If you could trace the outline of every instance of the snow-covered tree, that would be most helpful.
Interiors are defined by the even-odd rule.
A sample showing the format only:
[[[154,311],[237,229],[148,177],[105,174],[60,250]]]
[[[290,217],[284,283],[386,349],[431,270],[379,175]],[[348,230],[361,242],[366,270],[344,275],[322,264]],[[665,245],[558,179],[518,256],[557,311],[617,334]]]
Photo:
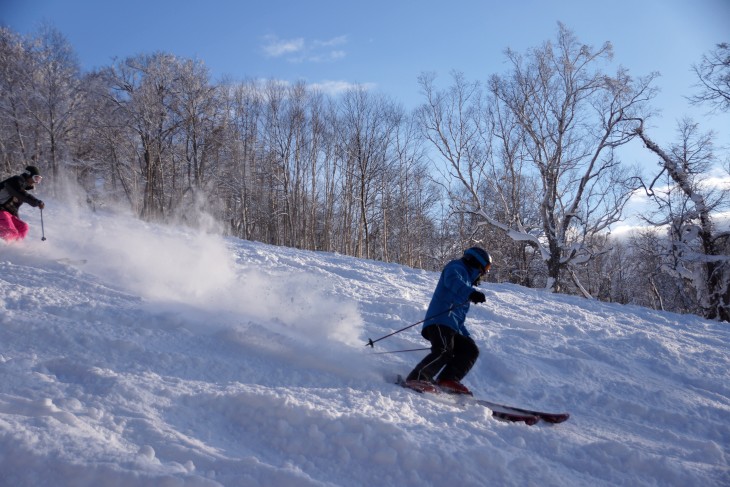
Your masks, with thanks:
[[[172,139],[181,124],[181,119],[176,110],[179,76],[181,61],[172,55],[164,53],[156,53],[152,55],[139,55],[127,58],[104,70],[103,75],[110,88],[108,98],[112,101],[115,108],[114,115],[137,135],[137,161],[124,161],[141,182],[141,190],[142,200],[140,214],[143,218],[152,218],[165,216],[168,210],[165,188],[165,178],[172,160]]]
[[[10,174],[15,170],[31,163],[32,151],[32,141],[28,140],[31,133],[29,122],[30,118],[27,108],[27,101],[29,88],[26,81],[28,72],[32,64],[25,40],[18,34],[4,27],[0,27],[0,151],[2,155],[2,172]]]
[[[581,284],[573,266],[585,263],[601,251],[599,234],[622,217],[622,211],[635,185],[634,171],[621,165],[614,150],[635,138],[636,119],[647,116],[646,103],[655,94],[651,85],[654,75],[635,80],[622,68],[611,76],[601,69],[601,62],[612,59],[612,48],[608,42],[596,50],[580,43],[566,27],[560,24],[557,39],[522,55],[510,50],[506,54],[510,69],[506,75],[494,75],[489,82],[490,99],[485,100],[478,84],[467,82],[457,74],[453,88],[445,91],[435,90],[432,78],[422,77],[421,84],[427,100],[421,111],[424,133],[447,163],[450,181],[464,189],[459,205],[464,210],[478,214],[484,223],[496,227],[513,239],[529,246],[546,263],[546,289],[559,292],[563,274],[569,277],[586,297],[590,294]],[[487,194],[496,195],[500,209],[486,203]],[[454,189],[451,196],[461,194]]]
[[[77,115],[84,100],[84,91],[80,76],[80,69],[75,53],[65,37],[53,27],[45,25],[35,37],[22,37],[5,28],[0,29],[0,140],[0,147],[6,160],[5,169],[9,172],[16,170],[27,164],[35,164],[57,177],[61,163],[73,158],[73,144],[78,141]]]
[[[714,161],[711,134],[699,134],[698,125],[686,119],[680,126],[680,140],[667,151],[663,149],[648,136],[642,125],[637,129],[637,133],[648,149],[660,158],[661,171],[647,189],[659,208],[654,217],[646,219],[655,226],[667,228],[668,238],[664,246],[662,268],[684,284],[692,292],[697,312],[708,318],[730,321],[730,255],[728,245],[730,241],[730,231],[720,231],[713,222],[713,215],[730,204],[730,191],[716,188],[704,183]],[[659,189],[654,186],[665,175],[668,180],[665,188]]]
[[[73,133],[77,129],[75,117],[78,113],[85,96],[80,76],[80,66],[75,53],[65,36],[53,27],[45,26],[33,46],[35,64],[30,82],[32,89],[29,111],[42,134],[42,142],[46,150],[44,158],[50,166],[52,175],[57,179],[62,161],[70,162]]]
[[[728,228],[716,225],[714,217],[730,206],[730,190],[707,182],[708,176],[720,166],[713,144],[714,133],[701,133],[698,124],[686,118],[679,125],[679,141],[665,150],[646,133],[643,122],[635,130],[647,148],[659,158],[660,171],[646,189],[657,205],[656,210],[647,220],[656,227],[667,228],[668,238],[661,244],[662,269],[684,286],[693,303],[693,311],[712,319],[730,321],[730,232]],[[698,78],[699,92],[689,100],[695,104],[708,104],[715,110],[730,111],[730,44],[722,43],[703,57],[701,63],[692,67]],[[726,162],[726,172],[730,175],[730,163]],[[666,180],[666,186],[656,183]]]

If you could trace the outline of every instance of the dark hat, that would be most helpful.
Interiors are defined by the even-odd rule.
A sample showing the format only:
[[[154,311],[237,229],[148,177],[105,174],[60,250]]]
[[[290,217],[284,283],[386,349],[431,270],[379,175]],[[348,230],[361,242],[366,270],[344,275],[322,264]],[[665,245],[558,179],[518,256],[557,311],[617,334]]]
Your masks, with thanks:
[[[30,176],[27,177],[37,176],[35,175],[40,175],[40,171],[39,170],[36,166],[30,165],[25,168],[25,172]]]

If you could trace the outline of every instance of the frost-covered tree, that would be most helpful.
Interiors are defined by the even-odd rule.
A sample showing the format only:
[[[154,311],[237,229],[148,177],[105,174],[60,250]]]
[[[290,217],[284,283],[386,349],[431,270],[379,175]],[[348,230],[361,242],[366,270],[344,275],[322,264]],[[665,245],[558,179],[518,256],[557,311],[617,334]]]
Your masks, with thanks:
[[[103,75],[110,89],[108,96],[114,107],[113,117],[123,124],[121,128],[128,128],[136,134],[136,161],[119,161],[127,166],[136,184],[141,184],[142,188],[138,191],[142,196],[140,215],[144,218],[164,217],[169,209],[165,191],[166,177],[173,171],[166,171],[171,163],[173,154],[172,147],[173,138],[181,123],[181,116],[176,109],[178,101],[181,61],[174,56],[163,53],[156,53],[152,55],[140,55],[127,58],[104,70]]]
[[[579,291],[588,296],[575,271],[575,266],[587,262],[601,251],[599,234],[621,218],[623,208],[631,194],[634,182],[633,172],[620,164],[614,150],[635,138],[636,118],[647,116],[646,103],[655,94],[651,85],[654,75],[635,80],[622,68],[611,76],[602,70],[602,62],[612,59],[612,48],[608,42],[597,50],[580,43],[566,27],[560,24],[557,39],[522,55],[510,50],[506,54],[510,68],[508,74],[492,76],[489,83],[490,99],[485,101],[477,85],[456,77],[454,87],[445,91],[435,90],[431,79],[423,78],[421,82],[427,101],[421,111],[425,135],[447,163],[450,181],[465,189],[467,200],[462,199],[462,207],[480,215],[483,223],[496,227],[516,241],[524,242],[544,263],[546,270],[546,288],[555,291],[561,290],[561,276],[569,276]],[[498,212],[485,201],[486,194],[496,195],[501,204]]]
[[[396,160],[392,153],[400,108],[384,96],[372,94],[362,87],[357,87],[347,91],[342,98],[337,130],[338,146],[338,154],[343,162],[345,185],[343,195],[346,199],[344,212],[346,216],[348,231],[353,237],[352,241],[355,245],[351,252],[358,257],[372,258],[372,241],[381,222],[382,215],[377,209],[382,202],[383,188],[381,182]]]
[[[680,126],[679,142],[664,150],[646,134],[642,125],[635,131],[649,150],[660,158],[661,171],[647,189],[659,208],[654,217],[647,220],[653,225],[667,228],[668,237],[663,250],[663,269],[685,284],[693,296],[697,312],[708,318],[730,321],[730,256],[728,252],[729,230],[720,231],[713,222],[713,215],[730,205],[730,191],[714,188],[704,182],[715,159],[713,151],[711,134],[700,134],[698,125],[685,119]],[[666,186],[655,188],[663,176],[667,176]]]
[[[29,81],[32,88],[32,95],[29,106],[30,113],[43,135],[42,142],[46,149],[44,157],[50,167],[52,175],[57,178],[62,160],[70,163],[73,134],[76,129],[76,116],[85,96],[80,75],[80,67],[75,53],[65,37],[55,28],[48,26],[41,29],[41,33],[34,43],[34,56],[35,64],[32,77]]]
[[[716,225],[715,217],[730,206],[730,189],[708,183],[708,176],[720,166],[713,142],[714,134],[701,132],[697,123],[685,118],[680,124],[678,141],[667,149],[660,146],[647,134],[642,122],[635,131],[647,148],[659,158],[660,171],[648,186],[647,192],[657,204],[655,213],[647,220],[656,227],[667,229],[668,239],[661,241],[660,254],[663,271],[675,278],[685,289],[683,298],[691,299],[690,310],[711,319],[730,321],[730,233],[729,228]],[[721,42],[713,51],[703,56],[701,63],[692,67],[698,78],[699,93],[689,99],[696,104],[705,103],[720,111],[730,111],[730,45]],[[725,171],[730,175],[730,162]]]
[[[33,145],[30,117],[28,110],[28,99],[30,95],[30,87],[27,81],[32,68],[31,56],[25,39],[16,33],[4,27],[0,27],[0,153],[2,157],[2,172],[8,174],[31,163],[33,159]]]
[[[73,145],[78,142],[78,131],[77,116],[84,99],[83,84],[80,77],[80,69],[74,51],[64,36],[51,26],[43,26],[35,37],[22,37],[5,28],[0,29],[0,136],[2,140],[0,147],[6,162],[6,170],[10,171],[27,164],[35,164],[57,176],[62,162],[70,162],[74,155]]]
[[[730,43],[719,43],[714,50],[704,55],[700,63],[693,66],[693,70],[698,78],[699,93],[689,99],[694,103],[705,103],[709,104],[714,108],[721,111],[730,111]]]

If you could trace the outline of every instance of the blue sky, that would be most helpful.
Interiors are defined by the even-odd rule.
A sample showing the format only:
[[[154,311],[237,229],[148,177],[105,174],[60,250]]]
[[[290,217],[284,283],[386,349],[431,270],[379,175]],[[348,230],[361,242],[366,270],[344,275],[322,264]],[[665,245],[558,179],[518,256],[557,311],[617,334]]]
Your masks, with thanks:
[[[663,75],[656,84],[663,90],[654,103],[663,115],[655,121],[658,142],[671,139],[677,120],[686,114],[701,118],[708,128],[730,126],[730,116],[704,116],[704,110],[689,107],[684,97],[690,95],[695,79],[689,68],[717,43],[730,40],[730,0],[624,0],[606,1],[572,0],[470,0],[447,2],[440,0],[372,0],[356,2],[345,0],[188,1],[183,0],[0,0],[0,23],[24,34],[36,32],[41,22],[48,22],[63,33],[76,51],[84,69],[109,65],[113,58],[162,51],[204,61],[215,80],[227,75],[234,79],[271,78],[319,84],[333,88],[360,83],[393,97],[409,109],[421,102],[417,80],[420,73],[433,70],[445,84],[451,70],[461,71],[471,80],[486,80],[491,74],[505,72],[504,51],[507,46],[520,52],[555,38],[558,20],[574,31],[580,41],[597,47],[607,40],[613,42],[616,64],[623,64],[636,76],[658,71]],[[728,130],[724,130],[724,142],[730,145]]]

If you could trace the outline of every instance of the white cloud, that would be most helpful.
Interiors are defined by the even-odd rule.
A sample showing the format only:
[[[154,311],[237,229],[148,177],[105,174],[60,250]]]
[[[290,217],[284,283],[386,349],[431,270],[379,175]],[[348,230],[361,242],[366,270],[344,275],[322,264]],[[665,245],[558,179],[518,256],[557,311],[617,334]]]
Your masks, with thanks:
[[[373,83],[355,83],[339,80],[327,80],[317,83],[313,83],[309,85],[312,89],[334,96],[339,95],[351,89],[360,88],[367,90],[373,90],[377,86]]]
[[[315,48],[328,48],[346,44],[347,42],[347,36],[338,36],[325,41],[317,40],[313,41],[312,44]]]
[[[278,57],[295,53],[300,52],[305,48],[305,41],[303,38],[287,39],[280,39],[275,36],[266,36],[264,39],[264,44],[262,48],[265,54],[270,57]]]
[[[724,176],[720,175],[718,176],[708,176],[703,179],[703,182],[707,187],[714,188],[721,190],[730,190],[730,177],[726,175]]]
[[[262,50],[266,56],[275,58],[284,57],[290,62],[312,62],[316,63],[325,62],[332,62],[346,57],[346,51],[340,47],[347,43],[347,36],[339,36],[324,40],[307,40],[303,38],[282,39],[274,35],[265,36]]]
[[[341,95],[347,91],[353,89],[362,89],[367,91],[371,91],[377,89],[377,84],[373,83],[356,83],[343,80],[326,80],[319,82],[306,82],[307,89],[320,92],[327,95],[333,96],[337,96]],[[263,78],[255,80],[252,89],[257,91],[264,96],[266,92],[266,85],[270,83],[275,83],[285,88],[286,87],[292,86],[292,81],[281,79],[270,79]]]

